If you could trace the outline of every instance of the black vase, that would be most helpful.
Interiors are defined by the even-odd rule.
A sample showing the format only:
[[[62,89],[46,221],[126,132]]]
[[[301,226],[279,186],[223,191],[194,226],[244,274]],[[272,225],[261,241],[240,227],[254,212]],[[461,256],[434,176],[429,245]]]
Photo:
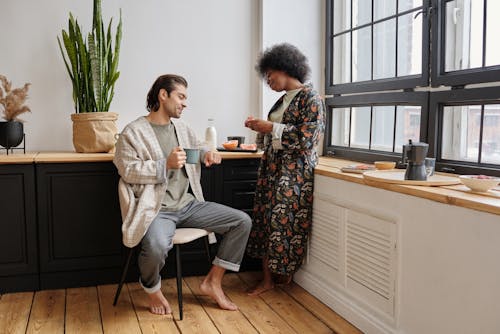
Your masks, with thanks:
[[[22,142],[24,133],[23,128],[23,123],[15,121],[10,121],[6,122],[0,122],[0,145],[7,149],[18,146]]]

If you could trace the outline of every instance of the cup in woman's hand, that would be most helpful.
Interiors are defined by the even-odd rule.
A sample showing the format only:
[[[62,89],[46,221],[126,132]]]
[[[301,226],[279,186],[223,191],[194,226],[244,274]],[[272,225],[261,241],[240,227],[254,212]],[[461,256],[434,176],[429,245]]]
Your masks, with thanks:
[[[195,164],[199,162],[200,156],[200,151],[199,149],[189,148],[185,148],[183,149],[186,153],[186,163],[193,164]]]

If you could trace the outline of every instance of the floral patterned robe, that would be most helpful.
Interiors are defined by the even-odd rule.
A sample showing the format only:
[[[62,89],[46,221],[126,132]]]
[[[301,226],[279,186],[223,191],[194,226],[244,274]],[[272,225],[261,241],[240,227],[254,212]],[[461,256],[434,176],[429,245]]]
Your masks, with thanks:
[[[283,275],[290,275],[298,270],[303,261],[312,220],[312,213],[314,170],[318,160],[316,148],[324,129],[324,104],[319,94],[310,86],[306,86],[293,98],[283,115],[282,124],[286,125],[281,138],[283,149],[277,150],[272,147],[271,134],[267,134],[267,139],[259,169],[253,211],[253,225],[247,247],[247,252],[250,257],[262,258],[267,254],[269,267],[271,272]],[[275,104],[271,109],[269,115],[282,104],[283,96]]]

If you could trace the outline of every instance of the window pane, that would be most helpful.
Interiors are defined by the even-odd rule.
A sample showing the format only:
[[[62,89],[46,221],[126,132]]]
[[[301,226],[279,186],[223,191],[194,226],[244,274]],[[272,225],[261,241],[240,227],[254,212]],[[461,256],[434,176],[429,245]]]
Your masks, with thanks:
[[[422,6],[422,0],[398,0],[398,11],[401,12],[414,8]]]
[[[393,148],[394,119],[394,106],[373,106],[372,129],[372,140],[371,149],[392,152]]]
[[[350,29],[351,25],[351,5],[350,0],[334,0],[333,8],[334,26],[333,30],[334,34]]]
[[[349,147],[349,138],[350,108],[333,108],[332,111],[331,127],[332,131],[331,136],[331,145]]]
[[[414,18],[414,12],[400,17],[399,16],[398,29],[398,58],[397,75],[401,76],[421,74],[422,70],[422,15],[417,16],[417,18]]]
[[[396,38],[395,29],[395,18],[375,24],[373,27],[374,31],[374,58],[373,60],[375,65],[373,71],[373,79],[377,79],[395,77],[395,61],[396,53],[395,48],[396,44],[395,42]]]
[[[372,18],[372,10],[371,6],[372,2],[371,0],[352,0],[353,22],[353,28],[362,25],[366,24],[371,22]]]
[[[370,121],[370,107],[353,107],[352,110],[351,133],[351,147],[362,148],[369,149]]]
[[[397,106],[396,113],[396,127],[395,148],[395,152],[402,153],[402,145],[407,144],[409,139],[412,139],[412,141],[416,142],[420,141],[420,130],[421,110],[421,106]]]
[[[483,133],[481,162],[487,163],[500,164],[500,105],[485,105],[484,108]]]
[[[481,116],[481,106],[475,105],[469,106],[444,106],[443,111],[442,151],[441,155],[443,159],[478,162],[479,141]]]
[[[395,14],[396,8],[396,0],[374,0],[374,21],[390,16]]]
[[[487,24],[486,41],[486,66],[500,65],[500,46],[498,42],[499,35],[500,29],[500,21],[498,18],[498,13],[500,13],[500,1],[496,0],[497,1],[488,1],[487,6],[487,16],[486,20]]]
[[[457,1],[451,1],[446,4],[445,58],[445,71],[452,71],[480,67],[482,66],[483,38],[483,1],[473,1],[469,0]]]
[[[353,61],[352,66],[353,66],[352,73],[352,82],[360,81],[371,80],[371,26],[357,30],[353,31],[352,35],[353,40],[352,45],[352,57]]]
[[[351,74],[351,64],[350,33],[347,33],[334,37],[333,54],[333,84],[347,83],[351,81],[350,72]]]

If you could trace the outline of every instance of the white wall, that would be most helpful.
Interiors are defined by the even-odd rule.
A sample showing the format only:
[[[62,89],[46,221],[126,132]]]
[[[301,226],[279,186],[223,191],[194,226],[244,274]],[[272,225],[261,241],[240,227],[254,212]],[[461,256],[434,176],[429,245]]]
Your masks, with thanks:
[[[119,0],[103,0],[103,15],[106,23],[112,16],[116,25],[121,7],[123,20],[123,37],[119,68],[121,75],[115,88],[115,97],[110,109],[120,114],[118,124],[120,130],[129,122],[141,115],[145,115],[145,95],[158,75],[166,73],[177,73],[185,76],[189,83],[188,107],[182,116],[202,138],[208,117],[215,117],[219,143],[229,135],[246,135],[250,141],[255,137],[242,126],[247,115],[261,116],[275,100],[267,97],[262,103],[262,91],[269,92],[255,72],[254,67],[258,52],[273,43],[286,41],[295,44],[304,51],[311,61],[316,88],[322,89],[322,74],[324,15],[320,7],[323,1],[279,0],[242,0],[184,1],[164,0],[131,1]],[[16,87],[31,81],[30,95],[27,103],[33,112],[24,116],[28,151],[72,150],[72,126],[70,115],[74,109],[71,94],[71,84],[59,51],[56,38],[66,26],[70,10],[76,16],[86,32],[90,30],[92,14],[92,1],[64,0],[2,0],[0,7],[0,46],[0,73],[6,75]]]
[[[294,45],[302,51],[308,59],[311,70],[311,75],[308,81],[313,83],[314,88],[321,94],[324,94],[324,66],[325,52],[324,48],[325,42],[325,1],[319,0],[261,0],[261,18],[262,34],[261,38],[263,50],[275,44],[280,43],[287,42]],[[263,117],[267,117],[267,113],[274,103],[283,93],[277,93],[273,91],[266,85],[261,85],[261,98]]]

